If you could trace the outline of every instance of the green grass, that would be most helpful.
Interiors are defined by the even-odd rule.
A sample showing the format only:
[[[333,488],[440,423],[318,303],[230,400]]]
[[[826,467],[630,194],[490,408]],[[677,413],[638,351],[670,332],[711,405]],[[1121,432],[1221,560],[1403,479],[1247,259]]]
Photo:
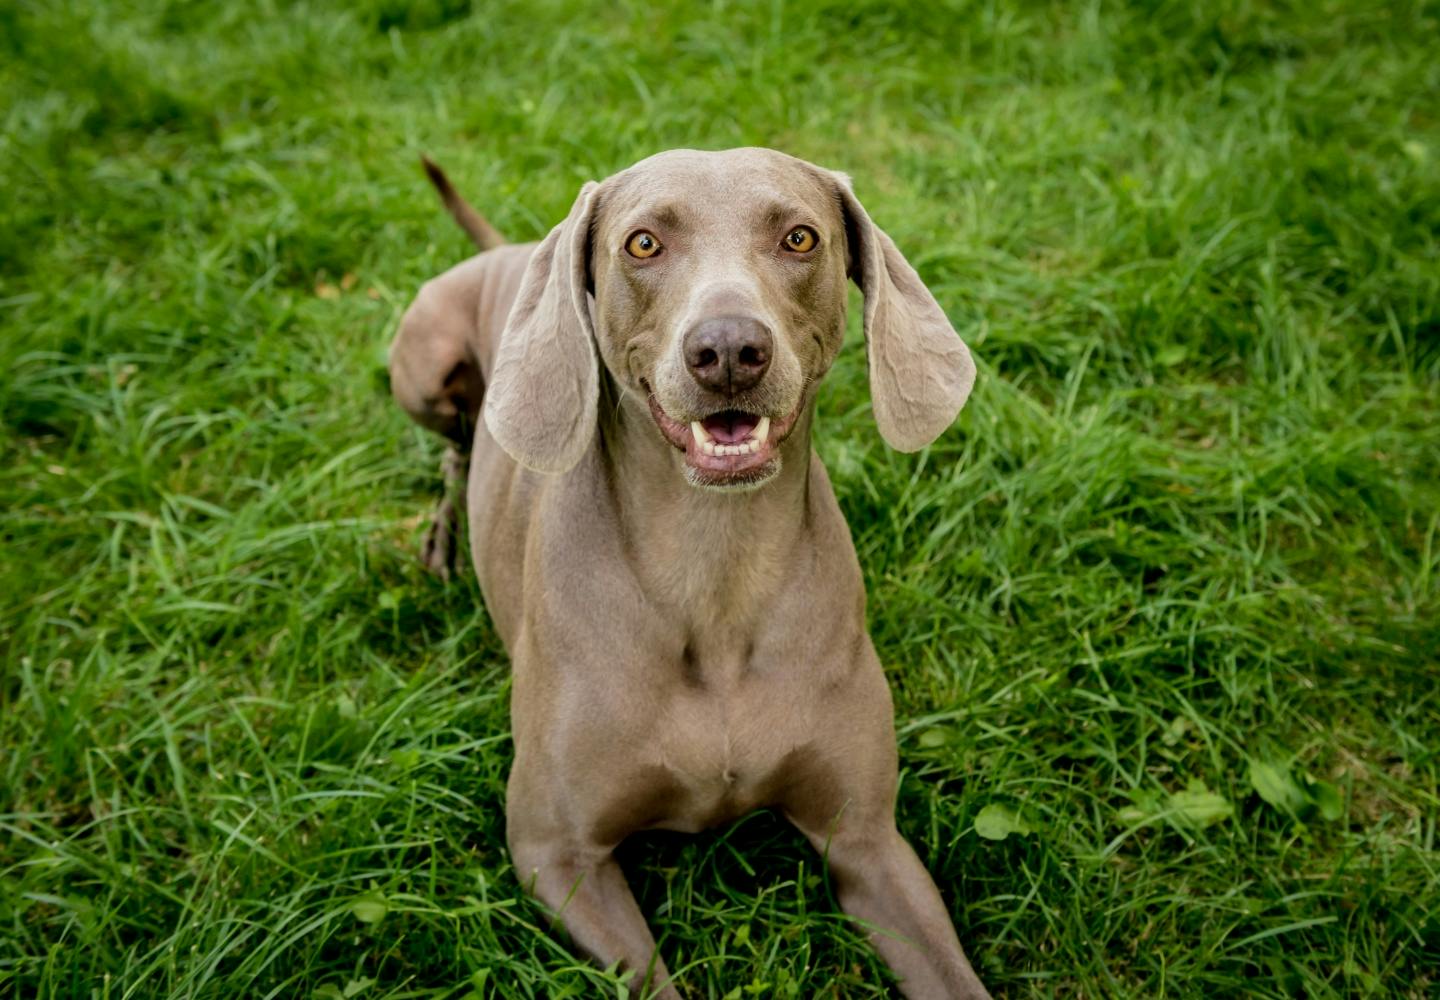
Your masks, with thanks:
[[[422,182],[416,154],[431,152],[504,232],[532,239],[561,217],[579,184],[670,146],[770,145],[851,173],[870,212],[908,253],[976,352],[982,375],[958,426],[920,457],[887,452],[870,423],[860,345],[849,348],[819,398],[819,440],[868,576],[871,627],[896,692],[902,763],[899,821],[944,890],[972,958],[999,994],[1024,997],[1431,997],[1440,986],[1440,78],[1435,4],[749,4],[478,2],[42,4],[0,5],[0,989],[16,998],[615,996],[616,979],[571,957],[515,883],[502,842],[509,674],[471,577],[444,586],[420,572],[413,553],[437,490],[437,447],[387,399],[382,352],[417,285],[469,252]],[[888,977],[835,907],[819,860],[778,818],[762,813],[709,836],[646,836],[625,851],[629,872],[687,997],[886,996]],[[974,820],[992,805],[1019,815],[1033,832],[985,840]]]

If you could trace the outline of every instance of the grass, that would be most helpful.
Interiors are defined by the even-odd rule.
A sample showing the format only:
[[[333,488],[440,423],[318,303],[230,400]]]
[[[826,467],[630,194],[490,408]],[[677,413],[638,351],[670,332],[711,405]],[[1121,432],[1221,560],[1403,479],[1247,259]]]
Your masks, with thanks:
[[[786,4],[365,2],[0,5],[0,623],[0,995],[29,998],[615,996],[615,977],[572,958],[516,884],[503,845],[508,671],[471,577],[446,586],[420,572],[413,553],[437,489],[437,448],[386,397],[382,352],[417,285],[468,252],[424,185],[415,158],[431,152],[504,232],[532,239],[561,217],[579,184],[666,147],[768,144],[851,173],[870,212],[910,255],[981,360],[979,387],[955,429],[918,458],[886,451],[870,423],[859,344],[847,351],[820,396],[819,439],[868,576],[871,626],[896,693],[903,770],[899,820],[944,890],[971,955],[997,993],[1018,997],[1427,997],[1440,988],[1440,67],[1434,3]],[[688,997],[886,996],[887,975],[834,905],[819,861],[779,819],[762,813],[705,837],[646,836],[625,849],[628,869]]]

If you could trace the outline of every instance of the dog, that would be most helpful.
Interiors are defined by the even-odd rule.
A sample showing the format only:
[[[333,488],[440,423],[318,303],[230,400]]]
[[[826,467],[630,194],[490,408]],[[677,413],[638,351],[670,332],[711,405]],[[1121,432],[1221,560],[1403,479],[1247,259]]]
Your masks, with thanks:
[[[849,279],[862,289],[873,419],[890,447],[915,452],[948,428],[970,394],[976,371],[969,351],[913,268],[859,202],[847,177],[770,149],[664,152],[580,190],[567,216],[539,243],[512,245],[461,198],[433,162],[425,165],[446,206],[482,252],[426,283],[403,317],[389,359],[393,396],[414,420],[452,442],[446,475],[458,486],[442,504],[426,546],[426,563],[444,572],[455,545],[458,508],[467,509],[473,561],[487,608],[512,660],[514,762],[507,784],[507,840],[517,874],[586,954],[629,971],[634,989],[672,1000],[680,997],[612,851],[631,833],[652,828],[697,832],[762,808],[778,809],[825,856],[841,907],[860,921],[908,998],[988,997],[964,953],[938,889],[893,821],[899,769],[891,695],[865,626],[863,579],[848,529],[811,440],[816,388],[842,348]]]

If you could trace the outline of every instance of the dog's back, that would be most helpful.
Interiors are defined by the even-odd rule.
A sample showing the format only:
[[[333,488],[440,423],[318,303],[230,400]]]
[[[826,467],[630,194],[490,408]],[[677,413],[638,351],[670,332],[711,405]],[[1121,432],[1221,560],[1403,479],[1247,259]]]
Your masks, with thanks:
[[[498,342],[536,243],[511,244],[456,191],[442,170],[427,158],[421,158],[426,172],[447,210],[481,252],[425,283],[405,315],[391,348],[389,360],[392,394],[411,417],[422,425],[443,435],[463,449],[468,449]]]

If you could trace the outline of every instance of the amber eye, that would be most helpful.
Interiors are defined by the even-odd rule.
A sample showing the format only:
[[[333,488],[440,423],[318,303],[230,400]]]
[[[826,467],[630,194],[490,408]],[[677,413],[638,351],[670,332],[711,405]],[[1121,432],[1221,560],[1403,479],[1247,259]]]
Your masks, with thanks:
[[[786,249],[798,253],[806,253],[813,249],[819,241],[815,231],[805,226],[798,226],[788,233],[784,242]]]
[[[629,254],[637,258],[644,259],[652,257],[659,253],[662,249],[662,245],[654,235],[647,231],[642,230],[631,235],[626,244],[626,249]]]

